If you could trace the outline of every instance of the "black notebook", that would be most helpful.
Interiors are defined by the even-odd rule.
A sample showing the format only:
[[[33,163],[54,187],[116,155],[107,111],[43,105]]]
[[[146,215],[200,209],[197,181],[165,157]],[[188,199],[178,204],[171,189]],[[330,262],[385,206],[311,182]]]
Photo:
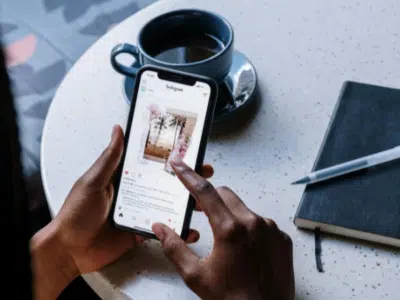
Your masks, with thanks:
[[[307,186],[295,216],[295,225],[301,228],[312,229],[318,228],[322,231],[400,247],[400,159],[351,173],[325,181]],[[400,90],[353,82],[346,82],[343,87],[337,104],[312,171],[324,168],[392,148],[400,144]]]

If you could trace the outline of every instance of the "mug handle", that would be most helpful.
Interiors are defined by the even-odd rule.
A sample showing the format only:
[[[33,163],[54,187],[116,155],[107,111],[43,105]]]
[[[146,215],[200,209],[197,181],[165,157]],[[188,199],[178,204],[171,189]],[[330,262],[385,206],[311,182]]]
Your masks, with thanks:
[[[111,63],[114,69],[118,72],[124,75],[132,77],[136,77],[139,68],[131,66],[126,66],[122,64],[119,63],[116,58],[119,54],[124,53],[130,54],[135,58],[136,62],[136,65],[139,61],[139,52],[137,47],[133,45],[124,43],[125,44],[119,44],[114,47],[111,52]]]

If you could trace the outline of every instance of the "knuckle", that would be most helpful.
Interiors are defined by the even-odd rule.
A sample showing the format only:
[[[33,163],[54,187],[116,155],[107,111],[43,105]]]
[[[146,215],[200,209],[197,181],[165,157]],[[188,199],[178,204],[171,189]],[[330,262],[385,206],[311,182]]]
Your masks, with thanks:
[[[73,187],[74,189],[77,188],[77,189],[85,187],[89,185],[90,184],[90,180],[89,180],[87,175],[86,174],[82,176],[74,183]]]
[[[284,242],[291,250],[293,247],[293,242],[290,236],[284,232],[282,231],[281,231]]]
[[[246,231],[246,229],[243,224],[240,223],[234,220],[230,221],[225,221],[222,225],[220,236],[223,240],[236,240],[241,237],[243,237]]]
[[[250,232],[254,232],[266,228],[266,223],[264,219],[256,215],[252,215],[247,222],[247,226]]]
[[[212,190],[213,188],[212,184],[209,181],[205,180],[201,180],[197,182],[194,187],[194,192],[198,194],[202,194]]]
[[[221,186],[217,188],[217,192],[220,193],[231,193],[232,191],[229,187],[223,186]]]
[[[190,178],[193,176],[193,172],[194,172],[193,170],[186,166],[184,167],[180,170],[180,172],[183,177]]]
[[[114,150],[110,147],[108,147],[104,149],[102,155],[101,155],[103,158],[107,159],[113,156],[114,154]]]
[[[200,270],[196,267],[192,267],[187,270],[183,272],[183,279],[186,283],[188,286],[195,285],[200,279]]]
[[[96,189],[97,187],[91,174],[87,173],[78,179],[79,180],[75,183],[74,188],[75,186],[79,189],[82,189],[86,191]]]
[[[267,218],[266,217],[265,221],[268,226],[268,228],[274,230],[278,230],[278,227],[275,221],[271,219]]]
[[[178,243],[174,240],[170,239],[168,239],[164,242],[163,246],[165,254],[170,257],[171,256],[175,253],[178,247]]]

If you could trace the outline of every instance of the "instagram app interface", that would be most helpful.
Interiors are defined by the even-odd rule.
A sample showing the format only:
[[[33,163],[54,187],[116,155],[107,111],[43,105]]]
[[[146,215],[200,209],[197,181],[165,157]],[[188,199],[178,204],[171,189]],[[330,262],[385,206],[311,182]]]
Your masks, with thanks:
[[[142,75],[129,137],[129,142],[124,163],[113,217],[117,224],[138,230],[152,232],[151,227],[153,223],[160,222],[165,223],[181,235],[189,197],[189,193],[176,176],[169,163],[171,158],[178,156],[191,167],[195,167],[205,120],[211,90],[208,84],[201,82],[197,82],[192,86],[166,81],[159,78],[155,71],[145,71]]]

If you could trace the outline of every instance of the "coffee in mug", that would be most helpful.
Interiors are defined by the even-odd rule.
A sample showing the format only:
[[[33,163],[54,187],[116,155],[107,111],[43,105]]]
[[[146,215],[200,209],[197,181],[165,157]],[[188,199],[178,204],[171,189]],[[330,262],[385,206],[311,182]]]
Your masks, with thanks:
[[[178,34],[163,37],[158,46],[153,49],[148,49],[149,54],[158,60],[169,63],[178,64],[183,64],[196,62],[208,59],[223,50],[225,46],[223,42],[213,35],[207,34],[192,34],[188,33],[184,35],[176,35]]]

